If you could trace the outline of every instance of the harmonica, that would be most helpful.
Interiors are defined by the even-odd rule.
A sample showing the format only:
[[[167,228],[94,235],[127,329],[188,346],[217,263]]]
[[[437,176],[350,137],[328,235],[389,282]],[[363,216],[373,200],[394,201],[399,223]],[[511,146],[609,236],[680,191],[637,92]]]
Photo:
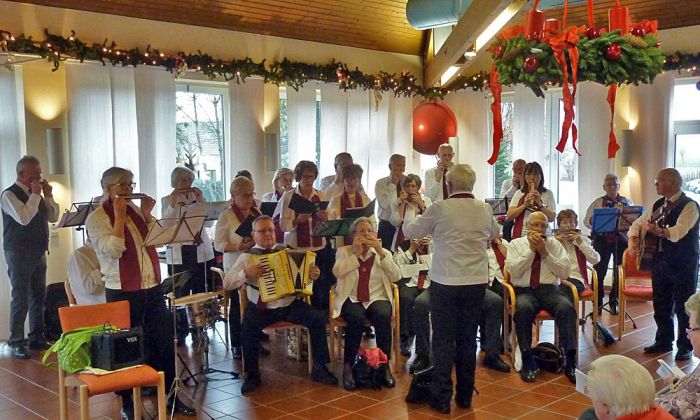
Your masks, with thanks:
[[[559,229],[555,229],[551,232],[555,235],[568,234],[569,234],[575,233],[580,235],[581,231],[580,229],[566,228],[561,228]]]
[[[197,190],[194,188],[184,188],[182,189],[176,189],[176,193],[177,192],[181,194],[186,194],[193,193]]]
[[[140,199],[144,199],[148,198],[148,195],[141,193],[133,193],[135,194],[117,195],[116,198],[121,198],[129,200]]]

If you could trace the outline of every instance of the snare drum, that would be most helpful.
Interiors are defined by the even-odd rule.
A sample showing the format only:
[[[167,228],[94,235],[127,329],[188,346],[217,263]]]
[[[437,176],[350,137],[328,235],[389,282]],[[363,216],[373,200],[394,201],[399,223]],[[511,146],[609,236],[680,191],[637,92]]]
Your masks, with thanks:
[[[188,329],[194,329],[207,326],[214,323],[220,315],[220,304],[219,300],[220,296],[216,293],[200,293],[176,299],[174,303],[178,308],[178,313],[184,310],[186,317],[186,321]]]

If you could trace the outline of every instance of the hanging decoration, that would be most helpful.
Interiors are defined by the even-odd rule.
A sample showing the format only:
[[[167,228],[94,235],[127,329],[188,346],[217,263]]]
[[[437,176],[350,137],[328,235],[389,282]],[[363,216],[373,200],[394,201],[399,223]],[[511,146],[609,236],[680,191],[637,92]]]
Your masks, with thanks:
[[[449,107],[441,101],[433,100],[426,100],[417,105],[413,112],[413,148],[420,153],[430,155],[436,155],[440,144],[447,143],[450,137],[455,137],[457,134],[457,123],[455,115]]]
[[[574,105],[577,86],[580,81],[591,81],[609,86],[608,100],[613,114],[617,84],[653,83],[654,77],[665,69],[665,59],[658,41],[657,21],[644,21],[634,24],[630,23],[628,9],[620,5],[619,0],[609,11],[609,25],[608,29],[596,27],[593,18],[593,0],[588,0],[588,24],[580,27],[573,26],[567,27],[568,1],[565,1],[561,29],[556,19],[544,19],[544,14],[537,9],[540,0],[535,0],[533,8],[526,16],[525,25],[517,25],[505,28],[498,36],[496,41],[490,49],[500,84],[508,86],[523,84],[531,88],[537,96],[544,97],[544,90],[552,86],[561,86],[564,100],[564,117],[561,137],[556,149],[561,152],[565,149],[571,128],[572,146],[579,155],[577,144],[578,135],[575,123]],[[611,128],[608,158],[613,157],[619,148]]]

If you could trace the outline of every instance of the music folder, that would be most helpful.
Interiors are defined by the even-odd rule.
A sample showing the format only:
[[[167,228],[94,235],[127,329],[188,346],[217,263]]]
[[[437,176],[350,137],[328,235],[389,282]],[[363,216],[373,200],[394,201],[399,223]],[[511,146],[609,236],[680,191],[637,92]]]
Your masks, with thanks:
[[[235,231],[236,234],[243,238],[252,238],[253,222],[256,217],[249,213],[248,215]]]
[[[504,197],[502,198],[485,198],[485,202],[491,206],[493,215],[495,216],[506,215],[509,205],[510,198]]]
[[[262,214],[273,218],[275,210],[278,204],[277,202],[262,202],[260,206],[260,210]]]
[[[305,214],[312,214],[319,210],[326,210],[328,206],[329,202],[327,201],[322,201],[314,202],[305,198],[298,194],[294,193],[288,204],[288,208],[293,209],[296,213]]]
[[[324,237],[343,236],[350,235],[350,228],[352,224],[355,219],[347,218],[341,219],[329,220],[325,222],[318,223],[314,229],[312,236],[317,237]]]
[[[64,227],[79,227],[84,225],[89,214],[101,204],[94,202],[77,202],[72,204],[70,210],[66,210],[58,224],[57,227],[61,228]]]
[[[345,214],[345,219],[356,219],[360,217],[371,217],[374,213],[375,209],[375,205],[376,199],[373,199],[367,206],[363,207],[350,208],[346,209]]]

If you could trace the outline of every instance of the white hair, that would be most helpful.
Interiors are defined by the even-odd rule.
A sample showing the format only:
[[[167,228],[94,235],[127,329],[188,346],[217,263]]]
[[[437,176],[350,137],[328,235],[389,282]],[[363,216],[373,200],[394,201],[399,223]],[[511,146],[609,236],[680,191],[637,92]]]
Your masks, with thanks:
[[[476,179],[476,174],[473,168],[467,164],[455,164],[446,172],[446,181],[450,182],[452,186],[452,191],[461,191],[472,192]]]
[[[186,167],[182,166],[176,166],[171,173],[171,187],[175,188],[178,181],[179,181],[186,176],[191,175],[194,181],[195,176],[194,172],[190,169]]]
[[[359,217],[352,222],[351,227],[351,233],[354,234],[356,233],[357,227],[360,223],[365,223],[369,224],[371,231],[374,232],[376,231],[374,224],[370,218],[366,217]]]
[[[103,192],[107,193],[110,185],[112,185],[129,180],[133,180],[134,175],[130,170],[123,168],[114,166],[108,169],[104,172],[100,181],[102,186]]]
[[[244,176],[239,176],[232,181],[230,185],[230,193],[232,196],[236,193],[241,191],[244,188],[250,186],[250,188],[254,188],[254,184],[252,180]]]
[[[655,388],[654,381],[650,373],[642,366],[631,358],[620,355],[606,355],[595,360],[591,363],[588,373],[587,385],[590,398],[594,401],[603,403],[609,407],[614,417],[620,417],[636,413],[641,413],[647,411],[655,406]]]
[[[607,174],[604,179],[604,183],[605,183],[609,180],[613,180],[617,182],[619,185],[619,177],[615,174]]]
[[[40,165],[40,161],[35,156],[29,155],[25,155],[17,162],[16,167],[16,175],[20,175],[21,172],[25,170],[27,166],[32,165]]]

